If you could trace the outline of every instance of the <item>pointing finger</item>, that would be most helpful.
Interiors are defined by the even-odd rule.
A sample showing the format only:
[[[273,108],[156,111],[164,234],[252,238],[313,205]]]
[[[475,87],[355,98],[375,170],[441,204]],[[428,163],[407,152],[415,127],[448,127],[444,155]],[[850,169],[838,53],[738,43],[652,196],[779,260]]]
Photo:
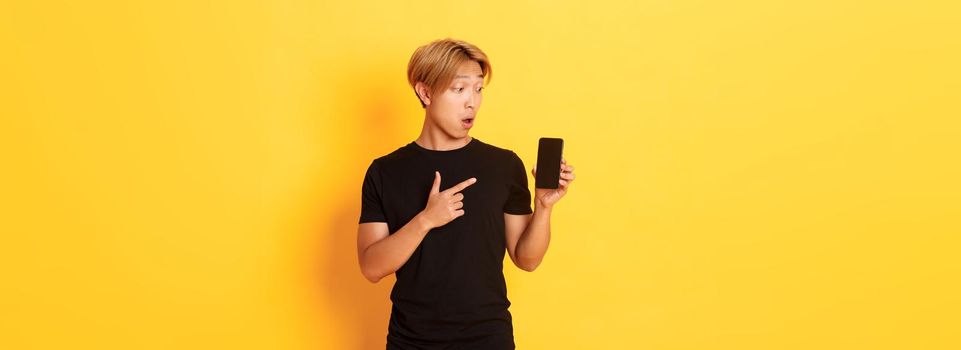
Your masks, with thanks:
[[[476,178],[470,178],[446,190],[445,192],[452,193],[456,193],[461,191],[469,186],[477,182]]]

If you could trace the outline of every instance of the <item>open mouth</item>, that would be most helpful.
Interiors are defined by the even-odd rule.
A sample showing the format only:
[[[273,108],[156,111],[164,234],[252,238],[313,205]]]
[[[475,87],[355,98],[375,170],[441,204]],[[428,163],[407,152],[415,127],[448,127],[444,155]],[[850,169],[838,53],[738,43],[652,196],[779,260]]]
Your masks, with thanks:
[[[473,126],[474,118],[464,118],[466,119],[462,119],[462,124],[465,128],[469,128]]]

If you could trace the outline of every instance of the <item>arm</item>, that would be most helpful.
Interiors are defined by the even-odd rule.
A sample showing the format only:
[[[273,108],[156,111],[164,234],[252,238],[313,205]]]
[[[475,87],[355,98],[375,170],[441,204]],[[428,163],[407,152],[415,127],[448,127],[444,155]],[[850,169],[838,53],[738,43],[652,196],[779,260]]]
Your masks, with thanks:
[[[541,262],[546,254],[550,240],[550,225],[551,207],[545,208],[536,208],[533,214],[522,215],[504,214],[505,218],[507,245],[509,255],[516,266],[525,271],[533,272]]]
[[[471,178],[444,191],[438,191],[441,180],[440,172],[435,172],[435,179],[429,194],[426,208],[419,213],[394,234],[389,234],[389,229],[386,223],[382,222],[363,223],[359,225],[358,234],[358,257],[362,274],[374,284],[384,277],[395,272],[403,266],[423,240],[431,229],[445,225],[458,217],[464,215],[462,190],[476,182],[476,178]]]
[[[533,214],[521,215],[505,214],[505,230],[507,249],[514,264],[523,270],[530,272],[534,271],[541,263],[548,249],[551,235],[550,228],[550,223],[552,208],[566,193],[574,179],[573,166],[566,165],[566,160],[562,160],[560,185],[558,189],[535,189],[535,209]],[[536,178],[536,167],[532,172]]]
[[[431,228],[422,215],[418,214],[410,221],[393,235],[389,235],[387,223],[379,222],[363,223],[359,225],[358,236],[358,255],[362,274],[370,281],[374,283],[399,269],[410,257],[425,237]]]

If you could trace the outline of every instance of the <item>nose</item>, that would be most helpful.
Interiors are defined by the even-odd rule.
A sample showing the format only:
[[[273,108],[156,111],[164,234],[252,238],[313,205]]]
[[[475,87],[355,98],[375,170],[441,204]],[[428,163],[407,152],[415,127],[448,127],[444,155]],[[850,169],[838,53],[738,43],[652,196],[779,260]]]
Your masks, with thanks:
[[[466,102],[466,108],[475,109],[476,109],[476,104],[477,95],[476,93],[472,91],[469,95],[469,96]]]

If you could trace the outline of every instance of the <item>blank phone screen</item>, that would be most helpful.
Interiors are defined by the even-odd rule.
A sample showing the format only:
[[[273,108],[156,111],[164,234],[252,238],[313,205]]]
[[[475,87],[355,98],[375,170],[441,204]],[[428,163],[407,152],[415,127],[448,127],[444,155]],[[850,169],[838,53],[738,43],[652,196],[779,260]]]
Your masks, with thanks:
[[[559,138],[540,138],[539,142],[535,186],[537,188],[555,189],[559,187],[560,173],[560,169],[563,147],[563,140]]]

